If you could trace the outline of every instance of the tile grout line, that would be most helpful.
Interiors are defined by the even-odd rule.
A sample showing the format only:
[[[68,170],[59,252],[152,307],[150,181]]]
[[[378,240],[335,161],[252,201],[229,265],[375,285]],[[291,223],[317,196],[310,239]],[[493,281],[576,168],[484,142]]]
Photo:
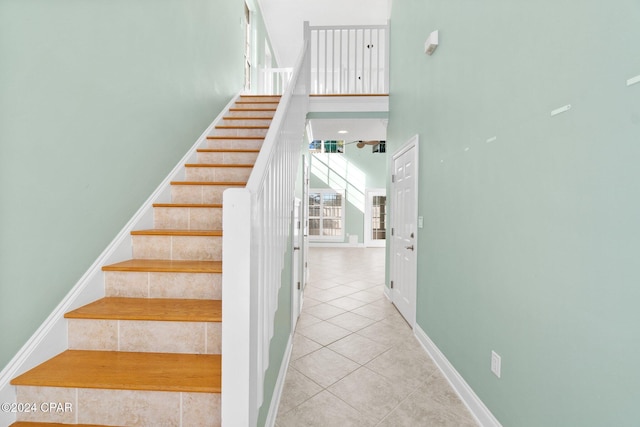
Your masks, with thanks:
[[[75,390],[75,423],[78,424],[79,420],[79,391],[77,387]]]
[[[325,348],[337,354],[354,363],[358,366],[357,368],[338,379],[326,387],[321,386],[305,374],[291,365],[296,361],[292,360],[289,367],[294,370],[312,383],[320,387],[321,391],[310,396],[285,413],[288,414],[309,400],[326,390],[333,396],[355,411],[360,414],[366,414],[345,401],[328,389],[342,380],[357,371],[363,367],[376,373],[388,383],[394,384],[394,377],[389,377],[382,373],[380,373],[367,366],[373,361],[385,355],[395,347],[402,346],[406,343],[410,336],[404,337],[398,336],[400,326],[410,327],[401,323],[396,323],[396,319],[393,314],[385,311],[384,307],[374,305],[380,300],[388,302],[382,298],[369,301],[364,301],[358,300],[364,304],[359,307],[348,310],[338,307],[345,312],[327,318],[294,332],[308,340],[321,346],[320,347],[306,354],[299,356],[296,360],[300,359]],[[354,335],[365,338],[383,346],[388,347],[379,354],[363,363],[358,362],[343,354],[329,347],[339,341]],[[325,324],[348,330],[348,334],[325,345],[318,342],[312,338],[307,336],[303,333],[304,330],[315,325],[321,325],[323,321]],[[359,332],[374,325],[378,325],[382,328],[388,328],[392,337],[401,337],[399,344],[395,344],[391,346],[382,342],[359,333]],[[356,329],[355,331],[330,322],[330,320],[347,313],[351,313],[366,318],[372,322],[368,325]],[[417,385],[414,389],[410,388],[408,394],[395,405],[377,422],[372,419],[377,427],[387,418],[402,404],[412,396],[419,392],[421,385]],[[370,305],[378,310],[382,316],[377,315],[373,319],[368,316],[353,312],[353,311]],[[329,302],[342,298],[348,297],[354,293],[363,292],[373,294],[378,291],[372,287],[358,290],[356,292],[331,299],[327,301],[318,301],[318,304],[326,304],[335,307]],[[326,256],[327,253],[331,254],[336,252],[322,252],[322,259],[326,261],[330,265],[338,260],[343,261],[343,257],[330,257]],[[452,415],[458,415],[453,409],[447,408],[442,408],[448,413]],[[322,263],[315,263],[310,266],[314,268],[319,267],[323,272]],[[433,370],[426,379],[431,378],[436,374]],[[324,278],[321,280],[337,280],[335,276],[331,278]],[[303,309],[303,314],[306,313],[313,317],[314,315]],[[339,286],[348,286],[348,283],[343,283]],[[323,289],[317,288],[320,292]],[[373,285],[376,287],[380,285]]]

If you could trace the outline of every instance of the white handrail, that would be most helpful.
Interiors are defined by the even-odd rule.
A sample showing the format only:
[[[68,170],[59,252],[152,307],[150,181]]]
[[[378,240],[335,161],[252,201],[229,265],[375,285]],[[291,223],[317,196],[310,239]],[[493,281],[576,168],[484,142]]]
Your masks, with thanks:
[[[270,341],[274,333],[274,323],[290,231],[296,179],[303,142],[309,91],[309,60],[306,42],[288,87],[282,97],[245,189],[227,189],[223,196],[223,263],[222,380],[222,423],[227,426],[254,427],[257,422],[258,411],[263,401],[264,377],[269,365]]]
[[[387,94],[389,86],[389,24],[385,25],[323,26],[311,26],[305,25],[305,38],[309,41],[311,64],[311,94],[341,94],[345,95],[372,94]]]

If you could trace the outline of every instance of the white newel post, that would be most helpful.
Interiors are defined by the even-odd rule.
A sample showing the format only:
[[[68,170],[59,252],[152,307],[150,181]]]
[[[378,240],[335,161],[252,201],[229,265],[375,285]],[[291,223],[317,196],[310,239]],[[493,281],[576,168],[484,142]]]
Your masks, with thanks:
[[[251,292],[251,258],[247,248],[251,248],[251,193],[246,189],[227,189],[223,195],[223,239],[222,312],[223,316],[222,327],[222,345],[225,356],[222,360],[222,403],[221,412],[222,426],[255,427],[257,420],[256,382],[257,376],[255,358],[255,328],[251,328],[255,317],[255,302]]]

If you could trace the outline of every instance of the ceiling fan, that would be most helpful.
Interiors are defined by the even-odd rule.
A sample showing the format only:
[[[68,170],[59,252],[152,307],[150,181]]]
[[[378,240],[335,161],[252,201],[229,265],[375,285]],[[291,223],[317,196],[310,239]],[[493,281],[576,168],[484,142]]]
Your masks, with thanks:
[[[354,144],[355,143],[357,147],[361,149],[362,148],[366,145],[374,146],[379,144],[382,141],[376,140],[366,140],[368,141],[362,140],[358,140],[354,141],[346,142],[344,145]]]

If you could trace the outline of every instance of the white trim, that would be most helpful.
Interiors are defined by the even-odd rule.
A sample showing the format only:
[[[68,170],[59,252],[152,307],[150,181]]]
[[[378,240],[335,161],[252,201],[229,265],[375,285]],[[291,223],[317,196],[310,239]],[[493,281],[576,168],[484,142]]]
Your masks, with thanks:
[[[303,222],[302,201],[300,198],[296,197],[294,199],[291,236],[292,236],[291,247],[291,260],[292,264],[291,287],[291,296],[292,300],[291,307],[291,320],[292,330],[295,330],[299,316],[302,311],[302,294],[303,270],[301,262],[302,255],[303,237],[302,220]]]
[[[375,240],[371,238],[372,230],[372,205],[369,198],[378,195],[382,195],[386,197],[387,193],[386,188],[367,188],[365,191],[365,201],[364,224],[364,234],[363,238],[365,247],[386,247],[386,240],[379,239]]]
[[[15,387],[10,385],[11,379],[42,363],[59,353],[68,349],[67,322],[64,318],[65,313],[104,296],[104,274],[101,266],[122,261],[132,257],[131,238],[130,231],[139,228],[152,228],[153,220],[153,203],[170,201],[170,182],[184,178],[184,164],[195,160],[197,148],[206,143],[206,137],[222,119],[224,114],[233,104],[238,97],[235,96],[201,135],[196,142],[111,242],[42,324],[0,373],[0,396],[15,399]],[[3,400],[4,403],[12,400]]]
[[[419,249],[420,249],[418,237],[419,233],[417,228],[419,211],[419,135],[415,134],[402,146],[392,154],[392,158],[390,164],[390,182],[391,194],[388,200],[390,208],[389,222],[392,228],[395,224],[393,208],[395,204],[395,194],[394,183],[392,178],[395,171],[395,160],[411,149],[414,149],[414,167],[415,171],[414,184],[414,217],[416,226],[414,247],[415,255],[415,282],[413,301],[413,307],[411,319],[405,319],[413,328],[416,324],[417,308],[417,282],[418,276],[417,272]],[[394,241],[393,236],[389,236],[389,244],[391,257],[389,263],[390,277],[395,276],[394,253]],[[393,297],[395,293],[391,290],[391,300],[393,303]]]
[[[223,196],[224,213],[223,218],[223,244],[222,261],[223,265],[233,264],[234,268],[226,269],[222,277],[222,286],[223,290],[222,307],[223,318],[222,325],[222,387],[224,391],[221,396],[221,415],[222,425],[249,426],[256,424],[258,415],[257,390],[258,385],[257,346],[258,339],[257,331],[250,326],[258,317],[256,298],[252,298],[250,286],[251,258],[245,254],[251,245],[250,227],[245,224],[251,224],[251,193],[245,188],[232,188],[224,191]],[[225,357],[230,353],[233,357]]]
[[[309,113],[328,112],[382,112],[389,112],[389,95],[371,96],[359,96],[355,95],[339,96],[328,96],[317,95],[309,97]]]
[[[481,427],[502,427],[500,423],[480,399],[444,355],[416,322],[414,329],[414,333],[416,337],[425,350],[445,377],[451,386],[479,424]]]
[[[292,352],[293,341],[293,330],[289,337],[282,362],[280,368],[279,374],[275,384],[267,418],[266,417],[265,427],[274,427],[281,398],[281,397]]]
[[[389,286],[385,285],[384,288],[384,295],[391,303],[393,302],[392,299],[391,289]]]

